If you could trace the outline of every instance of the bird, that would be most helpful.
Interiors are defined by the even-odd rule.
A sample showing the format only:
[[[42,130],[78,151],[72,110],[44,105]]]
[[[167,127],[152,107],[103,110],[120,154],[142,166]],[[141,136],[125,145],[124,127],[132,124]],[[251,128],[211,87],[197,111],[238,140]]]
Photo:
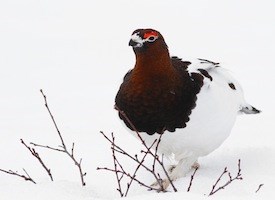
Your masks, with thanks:
[[[130,39],[129,44],[133,49],[136,59],[134,67],[126,73],[120,86],[115,98],[115,105],[119,110],[119,117],[133,134],[138,131],[143,140],[149,145],[153,143],[161,135],[161,140],[158,145],[158,153],[163,155],[168,158],[173,158],[177,164],[169,168],[169,176],[172,181],[185,176],[193,167],[199,167],[198,158],[208,155],[220,146],[230,134],[230,133],[238,115],[242,113],[247,114],[256,114],[262,112],[245,101],[242,87],[232,75],[230,71],[222,67],[219,63],[204,59],[195,59],[191,61],[187,61],[175,56],[170,56],[169,50],[164,38],[160,32],[150,28],[138,29],[133,32]]]

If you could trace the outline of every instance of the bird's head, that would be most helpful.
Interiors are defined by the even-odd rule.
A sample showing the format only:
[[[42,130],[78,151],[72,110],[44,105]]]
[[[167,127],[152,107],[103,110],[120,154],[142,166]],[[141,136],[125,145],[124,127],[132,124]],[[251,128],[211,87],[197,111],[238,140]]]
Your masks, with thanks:
[[[157,31],[153,29],[136,29],[132,34],[131,38],[129,42],[129,46],[132,46],[135,53],[143,52],[151,48],[156,48],[167,49],[167,46],[162,35]]]

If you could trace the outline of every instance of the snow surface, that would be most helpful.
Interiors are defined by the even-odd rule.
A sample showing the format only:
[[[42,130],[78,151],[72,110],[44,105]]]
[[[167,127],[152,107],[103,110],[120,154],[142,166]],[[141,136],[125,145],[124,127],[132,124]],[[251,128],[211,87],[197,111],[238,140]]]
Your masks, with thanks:
[[[155,28],[163,34],[169,47],[171,55],[176,55],[184,58],[195,57],[204,58],[219,62],[231,71],[242,84],[247,101],[264,112],[259,115],[243,115],[239,117],[231,135],[221,147],[208,156],[200,159],[201,168],[197,172],[190,192],[186,193],[191,173],[174,183],[180,192],[157,193],[148,191],[138,185],[133,186],[127,199],[247,199],[273,199],[275,183],[274,109],[274,84],[275,26],[274,1],[239,0],[221,1],[217,0],[173,1],[125,1],[121,0],[113,1],[100,0],[94,1],[50,0],[46,1],[28,0],[0,1],[0,137],[0,169],[15,170],[21,173],[23,167],[37,181],[36,185],[13,176],[0,173],[0,199],[54,200],[87,199],[119,199],[115,175],[104,171],[96,171],[97,167],[112,167],[112,158],[109,144],[98,131],[104,131],[106,135],[114,132],[118,143],[132,153],[139,152],[142,145],[123,127],[113,107],[115,95],[124,75],[134,64],[134,55],[128,44],[132,31],[138,28]],[[33,142],[55,146],[59,145],[59,139],[47,112],[40,91],[41,87],[47,96],[50,107],[55,116],[65,140],[68,145],[75,141],[75,154],[77,158],[83,158],[83,170],[87,172],[86,180],[87,186],[81,187],[77,169],[66,156],[49,150],[36,148],[47,165],[51,168],[55,181],[51,182],[41,166],[20,142],[21,137],[27,142]],[[210,197],[206,196],[226,165],[233,175],[237,169],[237,161],[240,157],[243,180],[234,182],[225,189]],[[153,178],[141,170],[139,177],[147,183],[153,182]],[[125,160],[125,164],[129,169],[134,168],[133,164]],[[260,184],[265,184],[258,193],[254,193]]]

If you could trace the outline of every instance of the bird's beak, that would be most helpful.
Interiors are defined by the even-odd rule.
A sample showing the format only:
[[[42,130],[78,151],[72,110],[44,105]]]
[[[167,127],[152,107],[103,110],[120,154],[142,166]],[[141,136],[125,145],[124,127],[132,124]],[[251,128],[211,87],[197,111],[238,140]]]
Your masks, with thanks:
[[[132,38],[129,42],[129,46],[130,46],[134,47],[138,45],[137,41],[136,43]]]
[[[136,34],[138,33],[136,33],[132,35],[130,41],[129,42],[129,46],[131,46],[135,48],[138,47],[142,47],[143,46],[143,42],[144,42],[142,38],[138,35]]]

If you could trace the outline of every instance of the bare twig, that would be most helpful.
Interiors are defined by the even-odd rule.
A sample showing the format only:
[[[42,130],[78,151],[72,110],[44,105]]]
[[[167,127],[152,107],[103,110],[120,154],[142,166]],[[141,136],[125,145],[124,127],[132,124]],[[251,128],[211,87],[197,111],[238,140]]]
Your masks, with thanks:
[[[159,158],[159,156],[157,156],[157,153],[159,145],[161,141],[162,136],[164,132],[164,128],[162,132],[163,133],[161,133],[156,146],[156,153],[154,157],[154,158],[160,165],[167,178],[167,179],[171,185],[175,193],[176,191],[177,193],[177,190],[173,183],[173,182],[170,177],[166,169],[165,168],[163,161],[163,156],[161,161]]]
[[[187,191],[188,193],[190,191],[193,181],[195,175],[198,169],[198,167],[196,167],[192,175],[191,176],[191,177]]]
[[[226,166],[223,172],[216,181],[214,185],[213,184],[212,189],[209,195],[215,194],[214,193],[215,189],[217,185],[220,181],[221,179],[224,175],[224,174],[228,173],[227,168]]]
[[[230,173],[230,171],[229,173],[226,167],[223,172],[219,177],[215,183],[212,187],[212,189],[210,193],[209,192],[209,196],[213,195],[214,194],[220,190],[223,189],[231,183],[236,180],[241,180],[243,179],[241,175],[241,169],[240,165],[241,161],[239,158],[238,163],[238,170],[237,174],[233,179],[232,177]],[[223,185],[217,188],[217,186],[221,179],[226,173],[228,174],[229,178],[229,180]]]
[[[165,168],[163,161],[163,156],[161,157],[158,156],[158,150],[161,140],[161,138],[166,128],[164,128],[159,138],[154,141],[151,145],[147,145],[145,141],[134,125],[123,111],[122,111],[115,105],[115,109],[119,111],[119,112],[126,120],[135,132],[142,144],[145,149],[140,152],[144,155],[139,159],[137,155],[132,156],[126,151],[115,143],[113,132],[111,138],[107,136],[101,131],[100,133],[110,142],[113,156],[114,169],[106,168],[96,168],[99,170],[105,170],[110,171],[115,173],[118,185],[117,189],[119,192],[121,197],[123,196],[127,196],[131,186],[134,181],[147,188],[150,190],[154,190],[160,192],[165,192],[167,187],[171,184],[175,192],[177,191]],[[115,153],[121,154],[129,158],[138,164],[132,175],[124,170],[122,166],[115,155]],[[137,171],[141,168],[143,168],[153,175],[157,183],[150,186],[143,183],[143,182],[136,178]],[[122,192],[121,181],[124,175],[125,176],[131,179],[127,183],[127,187],[125,193]],[[166,176],[166,179],[164,180],[159,176],[161,175],[155,171],[156,164],[160,165]],[[143,163],[148,155],[153,156],[153,164],[149,167]],[[155,151],[152,150],[153,146],[155,146]],[[158,186],[159,188],[154,187]],[[121,176],[118,175],[121,174]]]
[[[165,174],[175,193],[177,190],[173,183],[173,181],[171,180],[167,171],[165,168],[164,163],[159,158],[159,156],[157,156],[157,152],[159,144],[160,144],[161,138],[165,130],[165,126],[163,129],[156,146],[156,152],[155,154],[150,150],[145,141],[140,134],[134,125],[128,117],[125,112],[120,109],[116,104],[114,108],[126,119],[126,120],[130,125],[135,132],[145,148],[146,148],[146,151],[148,151],[148,154],[152,155],[154,159],[153,167],[154,165],[155,167],[155,162],[158,162]],[[163,188],[163,186],[159,178],[155,177],[156,178],[158,183],[159,183],[160,188],[164,189]],[[154,166],[153,169],[154,171]],[[162,191],[164,191],[163,189]]]
[[[259,192],[259,191],[262,187],[263,185],[264,187],[264,184],[260,184],[258,187],[258,188],[255,192],[255,193]]]
[[[64,152],[64,149],[60,149],[51,147],[46,145],[42,145],[31,142],[30,144],[35,146],[38,147],[45,148],[56,151],[63,152]]]
[[[112,143],[112,140],[105,135],[104,132],[100,131],[100,133],[112,144],[110,145],[114,145],[115,149],[114,150],[119,153],[121,153],[121,154],[126,156],[127,157],[128,157],[132,160],[136,162],[146,169],[147,171],[152,172],[152,170],[141,162],[140,161],[136,155],[134,156],[131,155],[124,150],[120,147],[114,143]]]
[[[112,145],[111,150],[112,148],[112,153],[114,165],[115,172],[117,180],[118,186],[118,188],[117,189],[120,194],[121,197],[125,196],[124,195],[121,188],[121,179],[123,178],[119,178],[118,170],[117,166],[117,162],[118,162],[116,157],[114,147],[115,149],[114,145],[115,141],[115,138],[112,132]]]
[[[160,159],[158,157],[158,153],[157,155],[158,151],[159,145],[161,141],[161,139],[165,129],[164,128],[157,141],[157,143],[155,149],[155,153],[153,157],[154,159],[152,169],[153,167],[153,171],[155,171],[155,168],[157,159]],[[163,162],[163,160],[160,161]]]
[[[116,157],[113,156],[115,167],[115,169],[105,168],[96,168],[99,170],[105,170],[113,172],[117,173],[116,174],[116,176],[119,186],[118,190],[121,196],[123,195],[125,197],[127,196],[131,186],[132,182],[134,181],[147,188],[150,190],[154,190],[159,192],[161,191],[165,192],[165,188],[164,188],[162,179],[160,177],[159,173],[156,173],[155,169],[156,161],[164,166],[163,161],[159,159],[159,157],[155,154],[151,150],[154,145],[156,145],[156,149],[158,148],[160,140],[156,139],[151,145],[152,146],[146,146],[147,150],[143,151],[140,152],[144,154],[142,158],[143,159],[139,159],[137,155],[132,156],[126,151],[119,146],[114,142],[113,133],[112,134],[112,139],[108,137],[101,131],[100,133],[111,143],[112,147],[113,154],[116,152],[121,154],[124,155],[137,163],[138,165],[132,175],[124,170],[122,166],[119,162]],[[160,188],[154,188],[155,184],[150,186],[143,183],[143,182],[136,178],[136,175],[141,166],[143,168],[145,169],[155,177],[156,182],[159,187]],[[119,178],[118,173],[120,173],[126,176],[131,179],[130,180],[127,184],[127,188],[125,193],[124,194],[121,190],[121,182],[120,182],[122,178],[123,177]],[[153,156],[154,161],[153,162],[152,168],[149,167],[144,164],[145,158],[149,155]]]
[[[115,171],[114,169],[106,168],[107,167],[102,168],[98,167],[97,170],[105,170],[110,171],[116,173],[120,173],[127,176],[128,177],[132,179],[141,185],[149,189],[150,190],[160,191],[158,190],[160,189],[155,188],[145,184],[141,181],[139,180],[135,177],[134,177],[128,173],[124,171],[119,170]]]
[[[127,183],[127,189],[124,195],[126,197],[128,193],[133,180],[137,182],[141,185],[149,189],[150,190],[154,190],[159,191],[159,189],[154,188],[145,184],[141,181],[136,178],[136,174],[138,170],[141,166],[149,172],[152,173],[156,180],[158,180],[158,178],[157,174],[152,171],[152,169],[151,169],[144,164],[145,157],[149,154],[148,153],[147,151],[142,159],[143,160],[139,160],[137,155],[133,156],[113,142],[113,140],[108,137],[101,131],[100,133],[110,142],[112,146],[112,150],[121,154],[129,158],[137,163],[138,165],[133,175],[132,175],[124,170],[122,166],[116,158],[116,162],[119,166],[121,168],[116,170],[114,169],[110,169],[105,167],[103,168],[98,167],[97,170],[105,170],[113,172],[121,173],[121,174],[125,175],[130,178],[130,182]],[[148,148],[151,149],[154,144],[154,143]]]
[[[25,169],[22,170],[24,171],[26,175],[23,175],[18,173],[11,170],[8,171],[1,169],[0,170],[1,171],[8,174],[20,177],[24,179],[26,181],[30,181],[35,184],[37,183],[29,176],[29,175]]]
[[[63,148],[66,149],[66,146],[62,136],[60,132],[56,122],[53,115],[52,114],[50,110],[47,102],[47,98],[45,94],[44,95],[42,88],[40,91],[43,96],[45,104],[46,109],[47,107],[48,113],[49,113],[51,118],[53,122],[57,132],[61,141]]]
[[[62,145],[59,146],[62,148],[62,149],[50,147],[51,146],[37,144],[35,143],[30,143],[33,145],[39,147],[45,148],[56,151],[64,153],[71,158],[71,159],[77,167],[79,171],[82,186],[85,186],[86,184],[84,180],[84,175],[85,177],[86,173],[87,172],[83,173],[81,164],[82,162],[82,157],[78,162],[74,156],[74,142],[72,145],[71,151],[70,153],[66,145],[59,129],[52,113],[49,108],[46,95],[43,93],[42,88],[40,91],[43,96],[45,104],[45,108],[46,107],[54,125],[60,139]]]
[[[148,152],[149,151],[145,152],[143,157],[140,161],[140,162],[136,168],[132,176],[132,177],[136,177],[136,175],[139,169],[142,165],[144,163],[146,156],[147,158]],[[130,189],[130,187],[134,179],[132,178],[128,184],[127,185],[127,189],[125,193],[125,195],[126,197]],[[149,148],[150,149],[152,148],[156,141],[156,139]],[[137,155],[135,156],[138,161]]]
[[[34,148],[30,148],[28,145],[27,146],[23,139],[20,139],[21,142],[31,153],[39,162],[46,171],[51,180],[53,181],[53,177],[51,173],[51,170],[45,165],[40,156],[36,151]]]

